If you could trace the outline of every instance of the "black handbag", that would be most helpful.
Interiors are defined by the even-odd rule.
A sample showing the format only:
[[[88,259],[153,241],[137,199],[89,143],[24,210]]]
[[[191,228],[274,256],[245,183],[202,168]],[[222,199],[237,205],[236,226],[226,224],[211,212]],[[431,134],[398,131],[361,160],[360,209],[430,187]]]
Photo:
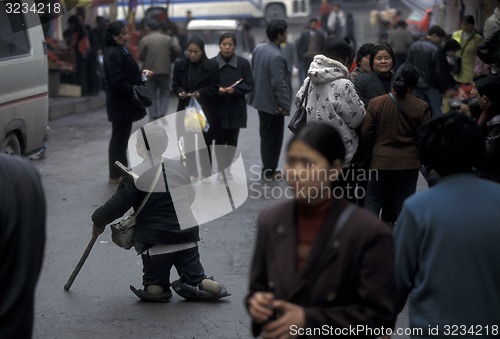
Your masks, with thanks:
[[[148,88],[143,85],[133,85],[132,90],[133,88],[133,103],[137,108],[141,108],[144,109],[149,107],[152,105],[152,101],[150,93],[148,89]]]
[[[300,104],[296,111],[292,117],[288,125],[288,129],[295,134],[299,133],[302,128],[306,125],[307,121],[307,112],[306,108],[307,104],[307,99],[309,92],[309,87],[311,80],[309,79],[301,99]]]

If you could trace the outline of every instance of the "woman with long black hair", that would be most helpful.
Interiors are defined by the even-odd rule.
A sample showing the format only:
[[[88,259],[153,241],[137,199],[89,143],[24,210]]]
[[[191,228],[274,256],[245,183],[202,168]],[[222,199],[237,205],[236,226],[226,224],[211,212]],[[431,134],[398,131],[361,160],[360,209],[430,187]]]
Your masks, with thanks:
[[[112,133],[109,148],[109,184],[119,184],[122,174],[120,170],[114,166],[115,161],[120,161],[124,166],[128,164],[126,152],[133,122],[142,119],[146,114],[145,108],[136,107],[133,103],[133,85],[142,85],[141,78],[141,72],[138,65],[126,47],[129,37],[128,29],[125,24],[119,21],[115,21],[108,25],[105,32],[104,66],[106,83],[105,87],[106,95],[106,107],[108,116],[108,120],[112,123]]]

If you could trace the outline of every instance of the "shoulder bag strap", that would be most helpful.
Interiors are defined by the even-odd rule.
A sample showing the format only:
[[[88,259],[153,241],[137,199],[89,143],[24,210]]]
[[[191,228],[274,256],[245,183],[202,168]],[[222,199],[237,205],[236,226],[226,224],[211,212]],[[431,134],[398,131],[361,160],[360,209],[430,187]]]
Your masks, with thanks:
[[[411,119],[407,113],[402,107],[399,102],[394,95],[393,91],[388,94],[389,96],[395,104],[405,120],[410,126],[410,127],[415,135],[418,127],[416,123],[412,120]]]
[[[326,251],[331,249],[335,249],[338,245],[338,240],[340,237],[341,232],[344,228],[351,215],[357,207],[349,203],[346,207],[341,213],[335,223],[333,231],[331,233],[329,241],[327,243],[327,248],[324,249],[321,262],[314,266],[313,271],[309,275],[310,278],[315,279],[324,265],[324,261],[329,257],[326,255]]]
[[[137,217],[137,216],[140,212],[149,198],[156,185],[158,181],[163,168],[163,163],[162,161],[158,167],[158,170],[157,170],[153,181],[146,195],[138,209],[134,212],[133,217]]]
[[[330,243],[329,241],[329,246],[334,246],[335,242],[339,239],[340,235],[341,232],[347,223],[348,220],[352,213],[354,212],[355,208],[352,204],[348,204],[337,220],[334,229],[332,233]]]
[[[309,92],[309,90],[311,79],[309,78],[301,99],[299,108],[300,107],[305,107],[307,104],[307,100]]]
[[[464,46],[462,47],[460,55],[462,58],[465,49],[471,40],[475,37],[476,33],[475,31],[467,40]]]

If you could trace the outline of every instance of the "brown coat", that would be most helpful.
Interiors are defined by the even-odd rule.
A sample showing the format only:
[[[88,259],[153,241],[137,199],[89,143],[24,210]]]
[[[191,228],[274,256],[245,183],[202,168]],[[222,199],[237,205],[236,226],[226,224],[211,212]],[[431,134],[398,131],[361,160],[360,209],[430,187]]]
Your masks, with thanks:
[[[415,143],[415,134],[412,127],[404,117],[390,97],[386,94],[375,98],[371,100],[367,108],[366,114],[361,129],[361,136],[368,144],[373,145],[370,168],[382,170],[402,170],[415,169],[419,168],[420,164]],[[425,121],[430,119],[430,114],[429,105],[424,101],[408,93],[403,99],[396,96],[401,106],[412,120],[414,126],[419,126]]]
[[[369,212],[356,208],[341,231],[338,246],[330,244],[332,231],[337,219],[349,203],[336,199],[302,269],[298,273],[296,269],[297,237],[294,216],[296,212],[296,201],[287,201],[261,213],[258,220],[258,235],[251,268],[249,291],[246,301],[254,293],[260,291],[273,291],[276,299],[285,300],[305,307],[306,328],[320,328],[324,325],[340,328],[359,325],[366,325],[373,328],[393,327],[396,317],[393,299],[394,288],[393,241],[390,229]],[[255,337],[259,334],[261,329],[259,324],[253,323],[252,328]],[[369,336],[359,336],[359,338],[374,338]]]

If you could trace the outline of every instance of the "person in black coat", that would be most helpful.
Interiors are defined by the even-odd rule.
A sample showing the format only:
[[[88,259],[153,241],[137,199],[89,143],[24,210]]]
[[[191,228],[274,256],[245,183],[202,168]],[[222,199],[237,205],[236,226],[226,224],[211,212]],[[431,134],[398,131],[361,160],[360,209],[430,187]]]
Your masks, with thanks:
[[[174,72],[172,85],[172,89],[179,98],[177,111],[185,110],[189,106],[192,99],[196,99],[201,106],[210,126],[208,131],[203,131],[204,144],[201,133],[186,131],[184,124],[184,114],[177,114],[176,119],[176,125],[178,137],[184,137],[184,147],[186,151],[186,163],[190,176],[193,181],[198,179],[198,171],[196,159],[197,152],[200,159],[200,163],[203,179],[208,178],[211,174],[211,145],[219,127],[217,127],[214,107],[215,103],[214,97],[217,93],[218,88],[218,68],[215,62],[208,59],[205,53],[204,46],[204,42],[198,37],[194,36],[189,39],[187,46],[187,51],[188,57],[176,61],[174,67]],[[198,133],[197,141],[194,139]],[[202,149],[207,148],[208,153]]]
[[[220,85],[218,92],[219,96],[216,101],[217,105],[216,108],[218,124],[220,128],[217,135],[215,136],[216,146],[215,152],[217,159],[219,174],[219,180],[221,177],[220,171],[229,166],[233,160],[237,147],[240,128],[246,128],[247,124],[247,106],[245,95],[253,89],[254,85],[253,75],[250,64],[248,60],[235,54],[237,42],[236,37],[233,33],[223,33],[219,39],[220,53],[212,59],[217,63],[219,69]],[[229,167],[226,172],[227,178],[231,179],[232,177]]]
[[[136,212],[146,196],[148,191],[152,192],[137,215],[134,230],[133,239],[136,252],[141,255],[143,263],[143,280],[144,290],[138,290],[131,286],[131,290],[142,300],[157,302],[167,301],[172,297],[170,279],[170,271],[173,265],[177,269],[180,279],[171,284],[175,291],[182,296],[189,299],[196,299],[197,294],[191,295],[181,292],[187,288],[203,294],[201,283],[207,278],[201,263],[197,243],[199,239],[199,227],[191,209],[194,198],[194,192],[186,168],[177,160],[161,158],[168,145],[168,137],[164,128],[149,123],[137,132],[137,154],[145,160],[132,170],[139,176],[135,181],[127,176],[114,195],[103,205],[94,211],[92,217],[94,234],[102,233],[106,225],[123,216],[132,207]],[[229,295],[221,284],[221,292],[207,297],[215,299]]]
[[[1,288],[0,307],[0,338],[32,338],[35,292],[37,283],[42,266],[46,236],[46,208],[45,197],[40,176],[34,167],[28,161],[15,157],[0,154],[0,284]]]
[[[370,66],[373,72],[362,74],[353,81],[358,95],[365,105],[367,107],[371,99],[389,93],[392,87],[392,84],[394,77],[392,70],[395,63],[395,55],[392,49],[389,45],[380,44],[373,47],[370,54]]]
[[[105,92],[106,90],[106,106],[108,119],[112,124],[112,133],[109,148],[109,184],[118,184],[121,178],[121,172],[114,165],[115,161],[120,161],[124,166],[128,164],[126,151],[132,127],[132,122],[142,119],[146,114],[145,109],[134,106],[133,101],[133,85],[141,85],[141,72],[138,65],[126,47],[129,37],[128,29],[121,21],[116,21],[107,26],[105,36],[104,65],[106,81]]]

